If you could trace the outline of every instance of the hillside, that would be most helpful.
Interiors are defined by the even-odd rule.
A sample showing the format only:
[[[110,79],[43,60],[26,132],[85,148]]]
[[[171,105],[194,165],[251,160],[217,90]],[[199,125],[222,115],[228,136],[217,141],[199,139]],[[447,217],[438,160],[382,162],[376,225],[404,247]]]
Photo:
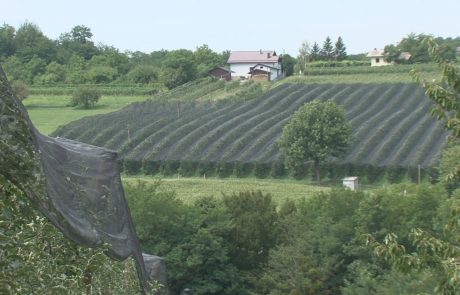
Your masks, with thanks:
[[[261,176],[283,174],[280,164],[282,160],[276,141],[282,132],[282,128],[294,111],[303,104],[314,99],[332,99],[344,107],[353,126],[353,141],[348,153],[341,159],[335,160],[336,167],[349,167],[347,173],[361,174],[355,167],[370,169],[382,167],[410,168],[419,165],[426,168],[436,165],[447,135],[441,123],[429,116],[430,102],[421,88],[413,84],[284,84],[267,92],[258,98],[242,102],[234,100],[208,101],[203,102],[178,100],[173,102],[155,100],[133,104],[117,112],[80,119],[57,130],[54,135],[73,139],[119,151],[125,159],[125,168],[130,172],[142,172],[149,173],[179,171],[184,174],[198,172],[202,174],[211,169],[217,169],[217,173],[243,175],[253,172]]]

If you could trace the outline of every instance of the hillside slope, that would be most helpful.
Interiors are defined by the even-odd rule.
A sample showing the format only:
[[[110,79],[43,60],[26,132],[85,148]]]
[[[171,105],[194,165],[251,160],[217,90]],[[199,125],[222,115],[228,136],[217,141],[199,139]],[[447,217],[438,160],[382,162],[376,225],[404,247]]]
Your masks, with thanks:
[[[345,108],[349,119],[353,127],[353,143],[347,154],[336,162],[340,164],[369,165],[376,167],[415,167],[419,165],[430,168],[437,163],[447,135],[441,123],[429,115],[430,102],[421,88],[412,84],[285,84],[269,91],[258,98],[242,102],[232,101],[207,102],[177,101],[173,103],[153,101],[134,104],[114,113],[85,118],[58,129],[54,135],[73,139],[119,151],[127,160],[137,164],[138,170],[142,166],[146,172],[154,172],[160,162],[175,161],[178,169],[180,162],[195,163],[277,163],[282,161],[276,141],[282,132],[282,128],[296,109],[305,103],[314,99],[332,99]]]

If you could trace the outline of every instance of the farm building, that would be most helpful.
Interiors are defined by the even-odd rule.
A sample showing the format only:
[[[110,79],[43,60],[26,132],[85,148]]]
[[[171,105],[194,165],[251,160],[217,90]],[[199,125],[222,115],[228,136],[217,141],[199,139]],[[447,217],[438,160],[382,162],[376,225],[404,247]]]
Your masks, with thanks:
[[[266,51],[260,50],[258,51],[232,51],[227,62],[230,68],[232,78],[235,79],[239,78],[248,79],[252,77],[265,78],[270,81],[272,81],[282,77],[281,56],[278,56],[275,51]]]
[[[218,66],[208,71],[208,74],[215,77],[226,80],[227,81],[231,80],[231,73],[230,69]]]
[[[382,49],[378,49],[374,48],[374,49],[370,51],[367,55],[367,57],[371,58],[371,66],[382,66],[391,65],[391,63],[386,62],[384,59],[384,50]]]
[[[351,190],[357,190],[359,187],[358,177],[352,176],[354,177],[347,177],[343,179],[343,186]]]

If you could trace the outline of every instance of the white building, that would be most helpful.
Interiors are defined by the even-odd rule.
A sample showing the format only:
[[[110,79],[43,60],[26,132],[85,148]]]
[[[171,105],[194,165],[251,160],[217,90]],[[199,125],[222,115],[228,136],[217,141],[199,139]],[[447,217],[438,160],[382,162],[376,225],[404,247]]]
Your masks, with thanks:
[[[391,65],[391,63],[386,62],[384,59],[384,50],[382,49],[378,49],[374,48],[374,49],[370,51],[367,55],[367,57],[371,58],[371,66],[382,66]]]
[[[347,177],[343,179],[343,186],[351,190],[357,190],[359,188],[358,177]]]
[[[282,77],[281,57],[277,55],[275,51],[266,51],[260,50],[258,51],[232,51],[228,60],[227,63],[229,65],[232,76],[233,79],[240,78],[249,79],[256,76],[266,76],[267,80],[272,81]]]

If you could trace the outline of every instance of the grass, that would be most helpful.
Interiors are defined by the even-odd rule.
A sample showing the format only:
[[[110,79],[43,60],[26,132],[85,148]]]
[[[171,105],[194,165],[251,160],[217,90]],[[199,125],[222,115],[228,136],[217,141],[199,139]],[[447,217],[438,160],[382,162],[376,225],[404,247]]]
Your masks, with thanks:
[[[231,178],[222,179],[218,178],[162,178],[160,187],[165,190],[170,190],[175,191],[178,197],[186,202],[190,202],[202,196],[211,196],[220,197],[223,193],[227,195],[244,191],[256,191],[260,190],[264,193],[271,193],[273,200],[280,205],[285,199],[300,199],[305,197],[309,197],[319,192],[331,190],[331,188],[315,186],[304,181],[298,181],[290,179],[279,179]],[[159,180],[159,178],[144,176],[123,176],[123,182],[128,183],[132,183],[138,180],[144,181],[152,183]]]
[[[133,102],[145,100],[149,97],[147,96],[102,96],[100,100],[93,109],[84,109],[69,107],[70,96],[32,95],[23,101],[31,119],[37,129],[44,134],[50,134],[58,127],[83,117],[112,112],[122,108]]]
[[[361,74],[342,74],[320,75],[301,76],[297,75],[288,77],[277,82],[272,86],[275,87],[288,83],[298,83],[302,84],[321,83],[341,84],[360,83],[366,83],[364,84],[373,83],[415,83],[413,79],[409,73],[363,73]],[[429,72],[421,73],[422,78],[431,80],[432,79],[439,79],[440,77],[439,73]]]

